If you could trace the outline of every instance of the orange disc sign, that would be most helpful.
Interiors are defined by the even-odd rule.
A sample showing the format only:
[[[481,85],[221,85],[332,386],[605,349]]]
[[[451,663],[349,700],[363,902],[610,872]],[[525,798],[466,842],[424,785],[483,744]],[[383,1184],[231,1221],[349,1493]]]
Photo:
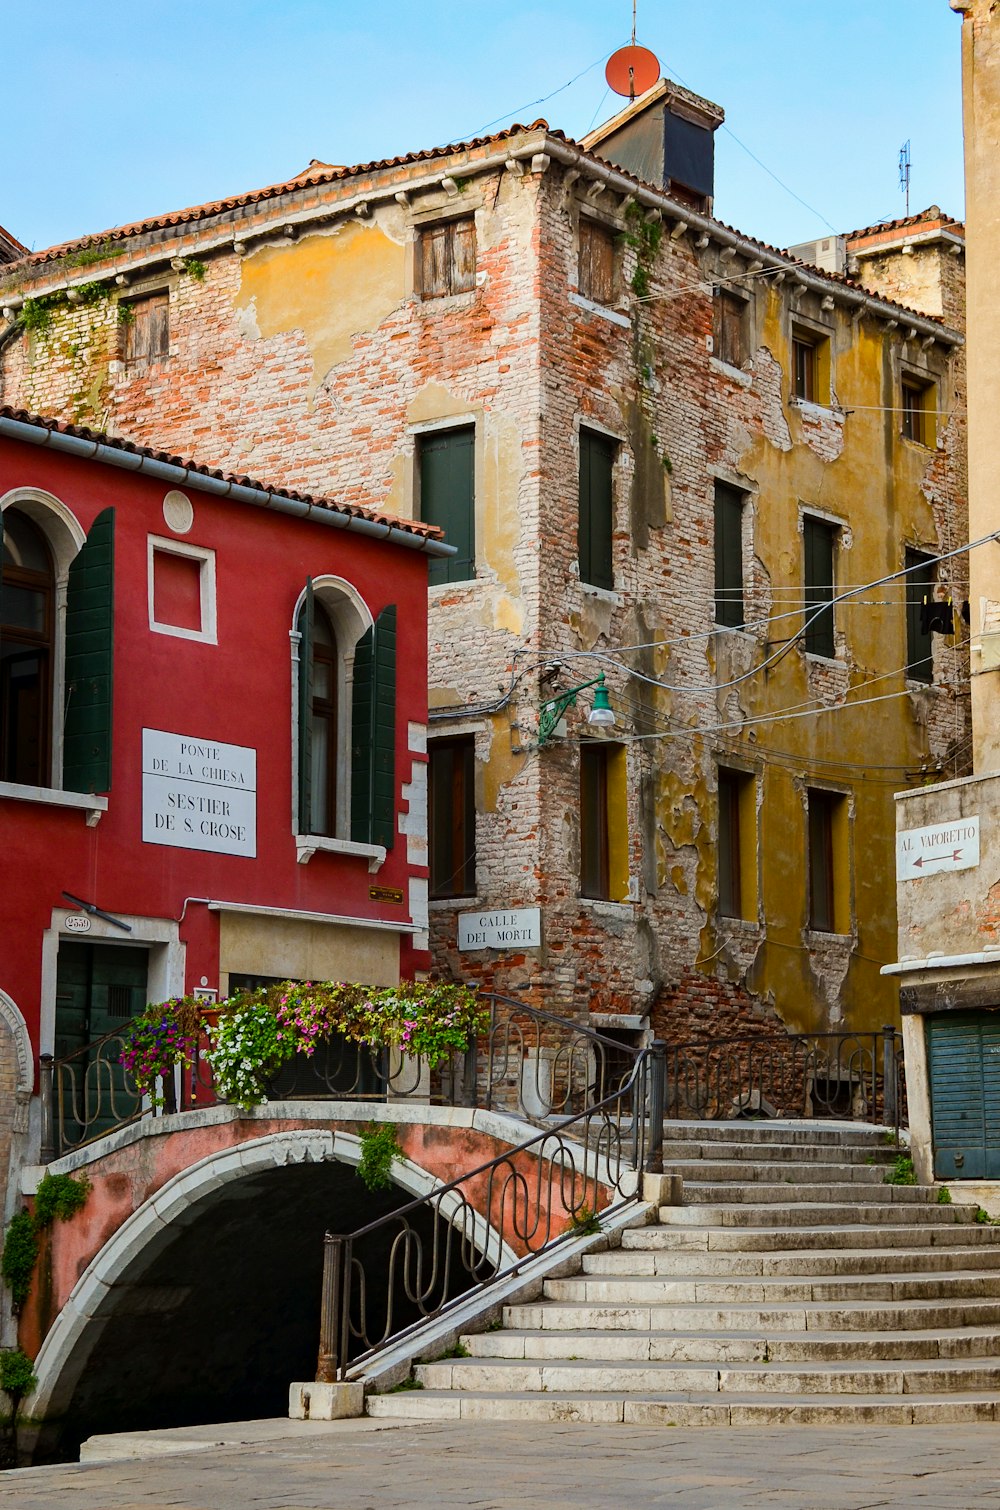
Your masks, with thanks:
[[[606,81],[611,90],[631,99],[644,93],[655,85],[660,76],[660,62],[650,50],[637,46],[628,46],[620,49],[611,56],[606,67]]]

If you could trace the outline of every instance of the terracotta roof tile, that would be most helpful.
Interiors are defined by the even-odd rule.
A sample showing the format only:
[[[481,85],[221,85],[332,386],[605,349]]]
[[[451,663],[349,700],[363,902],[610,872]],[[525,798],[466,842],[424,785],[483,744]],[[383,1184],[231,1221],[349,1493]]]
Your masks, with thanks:
[[[118,437],[114,437],[88,428],[37,415],[25,410],[0,404],[0,418],[16,421],[36,428],[74,437],[125,453],[148,458],[186,470],[193,474],[289,500],[350,518],[362,519],[397,529],[424,538],[436,540],[443,538],[443,532],[436,526],[383,513],[357,506],[341,505],[327,498],[264,483],[244,475],[237,475]]]
[[[911,227],[915,228],[923,224],[958,228],[964,232],[964,223],[945,213],[936,205],[931,205],[927,209],[909,216],[883,221],[845,233],[848,242],[906,229]]]

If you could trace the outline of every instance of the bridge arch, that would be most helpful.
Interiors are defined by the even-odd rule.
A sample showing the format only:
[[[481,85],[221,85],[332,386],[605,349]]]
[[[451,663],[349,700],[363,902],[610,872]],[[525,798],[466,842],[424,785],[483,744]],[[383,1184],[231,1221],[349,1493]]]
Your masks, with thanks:
[[[25,1402],[24,1414],[39,1422],[57,1422],[70,1410],[75,1394],[106,1328],[130,1290],[178,1235],[208,1217],[212,1204],[227,1187],[296,1166],[339,1164],[356,1168],[361,1156],[361,1138],[340,1128],[316,1127],[274,1132],[216,1151],[177,1174],[137,1208],[108,1239],[84,1270],[44,1339],[34,1364],[38,1383],[33,1396]],[[514,1252],[483,1216],[470,1212],[446,1194],[441,1205],[442,1213],[459,1224],[478,1249],[503,1264],[515,1261]],[[393,1162],[392,1184],[411,1198],[430,1194],[445,1183],[408,1158]]]

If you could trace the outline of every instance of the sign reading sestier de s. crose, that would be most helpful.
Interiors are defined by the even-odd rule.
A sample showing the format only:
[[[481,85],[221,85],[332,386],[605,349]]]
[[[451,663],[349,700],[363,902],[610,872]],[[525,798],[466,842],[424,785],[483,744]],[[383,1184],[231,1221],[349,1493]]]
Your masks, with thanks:
[[[147,843],[250,857],[256,856],[256,749],[145,728],[143,738],[142,838]]]
[[[539,947],[541,943],[541,916],[539,907],[501,911],[481,911],[458,914],[458,950],[494,949],[498,950]]]

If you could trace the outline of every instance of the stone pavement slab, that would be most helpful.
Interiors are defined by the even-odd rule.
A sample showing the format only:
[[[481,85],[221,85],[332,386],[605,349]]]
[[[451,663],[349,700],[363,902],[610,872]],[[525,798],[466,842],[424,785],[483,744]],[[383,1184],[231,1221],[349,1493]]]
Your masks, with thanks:
[[[496,1423],[379,1423],[363,1420],[330,1423],[258,1422],[129,1435],[130,1450],[148,1451],[148,1457],[21,1470],[0,1475],[0,1506],[18,1510],[404,1510],[699,1510],[1000,1510],[1000,1426],[849,1430],[803,1428],[714,1432],[564,1424]]]

